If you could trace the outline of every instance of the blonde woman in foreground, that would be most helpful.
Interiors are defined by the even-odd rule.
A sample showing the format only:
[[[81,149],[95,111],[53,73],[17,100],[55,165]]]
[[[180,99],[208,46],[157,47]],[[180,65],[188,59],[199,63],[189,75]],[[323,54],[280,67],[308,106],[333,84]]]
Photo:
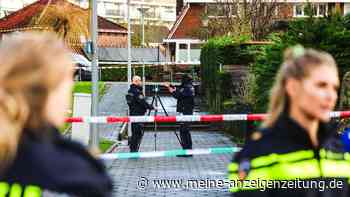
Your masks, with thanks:
[[[14,196],[35,197],[42,196],[44,191],[59,194],[65,194],[84,197],[105,197],[110,196],[112,185],[110,178],[106,173],[103,165],[88,153],[82,145],[65,139],[61,136],[57,128],[64,124],[65,114],[69,106],[73,81],[73,67],[69,52],[61,41],[55,35],[48,33],[21,33],[9,37],[0,44],[0,166],[0,196]]]

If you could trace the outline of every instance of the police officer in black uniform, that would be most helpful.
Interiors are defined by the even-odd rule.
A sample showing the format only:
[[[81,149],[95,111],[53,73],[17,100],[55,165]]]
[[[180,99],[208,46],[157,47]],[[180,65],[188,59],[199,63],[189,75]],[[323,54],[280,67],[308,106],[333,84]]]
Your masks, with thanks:
[[[337,89],[339,85],[338,73],[335,61],[329,54],[297,46],[286,51],[284,62],[281,67],[270,98],[270,109],[261,129],[252,133],[242,150],[235,156],[233,161],[229,166],[229,178],[232,182],[230,190],[235,197],[248,196],[263,196],[268,197],[277,196],[304,197],[308,196],[327,197],[341,197],[349,196],[349,184],[350,170],[349,153],[345,152],[344,146],[335,130],[330,127],[330,113],[334,108],[337,98]]]
[[[133,116],[140,116],[145,115],[146,111],[154,109],[153,106],[147,103],[143,94],[141,78],[138,76],[134,76],[132,80],[132,83],[129,90],[128,89],[128,93],[126,96],[127,103],[129,107],[130,115]],[[144,126],[140,123],[132,123],[132,134],[130,144],[130,152],[138,152],[142,137],[143,133],[142,131]]]
[[[191,115],[193,114],[194,104],[194,98],[195,94],[192,77],[190,75],[186,74],[182,77],[181,85],[177,88],[169,84],[165,84],[165,85],[169,90],[172,94],[173,97],[177,99],[177,112],[181,113],[184,115]],[[185,149],[192,149],[192,140],[189,127],[189,123],[182,123],[180,127],[180,132],[181,144],[184,150]]]

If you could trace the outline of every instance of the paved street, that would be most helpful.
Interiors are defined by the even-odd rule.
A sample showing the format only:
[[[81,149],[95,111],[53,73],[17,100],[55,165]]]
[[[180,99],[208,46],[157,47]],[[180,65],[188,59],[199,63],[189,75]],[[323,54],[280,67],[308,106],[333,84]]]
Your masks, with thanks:
[[[99,103],[99,115],[102,116],[124,116],[126,115],[127,105],[125,99],[125,94],[127,93],[128,87],[126,83],[107,83],[106,85],[108,89],[107,90],[106,94],[102,97]],[[120,123],[116,123],[118,124],[99,124],[100,136],[107,139],[116,140],[118,135],[118,131],[120,130],[122,124]]]
[[[199,181],[209,181],[226,180],[227,172],[227,166],[232,158],[232,154],[218,154],[216,155],[196,155],[191,158],[174,157],[139,159],[127,159],[110,161],[106,162],[107,167],[110,174],[113,178],[115,184],[113,196],[134,197],[152,196],[156,197],[171,196],[183,197],[204,196],[230,196],[227,187],[217,188],[213,186],[209,188],[185,187],[188,180]],[[108,84],[109,87],[108,91],[102,99],[100,103],[100,115],[126,115],[126,110],[125,93],[127,90],[127,85],[119,83]],[[192,132],[193,148],[196,149],[202,148],[225,147],[234,146],[228,137],[215,131]],[[157,151],[180,149],[181,147],[173,131],[156,132],[156,145]],[[141,152],[155,151],[155,132],[151,131],[147,131],[144,136],[140,148]],[[101,124],[102,132],[101,136],[106,138],[115,139],[120,128],[120,124]],[[176,115],[176,99],[169,97],[160,97],[169,115]],[[153,181],[162,179],[172,181],[177,181],[178,186],[169,188],[157,187]],[[114,151],[119,152],[129,152],[129,148],[124,141],[124,145],[120,146]],[[143,188],[138,187],[138,182],[147,179],[149,184]],[[159,115],[164,115],[163,110],[160,109]],[[150,103],[152,98],[147,98]]]
[[[164,158],[152,158],[138,159],[116,160],[108,164],[109,174],[113,177],[115,184],[113,196],[135,197],[150,196],[158,197],[165,196],[191,197],[196,196],[230,196],[226,188],[217,188],[213,187],[209,189],[199,188],[200,189],[192,188],[155,188],[152,182],[154,180],[166,179],[167,180],[179,180],[184,182],[187,180],[224,180],[227,175],[227,166],[232,158],[232,154],[220,154],[216,155],[196,155],[191,158],[168,157]],[[192,132],[194,148],[225,147],[233,145],[229,138],[216,132]],[[180,147],[175,135],[172,131],[167,132],[161,132],[157,133],[157,151],[179,149]],[[140,148],[142,152],[147,151],[154,151],[154,132],[147,132],[144,137]],[[141,181],[143,177],[149,180],[149,185],[143,189],[138,188],[138,181]],[[128,146],[124,146],[117,149],[117,152],[128,152]]]

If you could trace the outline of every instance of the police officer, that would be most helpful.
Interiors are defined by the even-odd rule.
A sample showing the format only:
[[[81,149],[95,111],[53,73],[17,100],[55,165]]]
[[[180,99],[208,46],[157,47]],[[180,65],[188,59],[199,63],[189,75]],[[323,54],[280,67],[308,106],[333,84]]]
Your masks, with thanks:
[[[172,94],[173,97],[177,99],[177,112],[181,113],[184,115],[191,115],[193,114],[194,104],[194,99],[195,93],[193,85],[193,81],[191,76],[187,74],[186,74],[182,76],[181,85],[177,88],[169,84],[165,84],[165,85]],[[185,149],[192,149],[192,140],[188,123],[182,123],[180,127],[180,132],[181,144],[184,150]]]
[[[246,196],[289,196],[293,197],[316,196],[320,197],[343,196],[348,196],[349,189],[348,185],[350,164],[348,153],[344,153],[344,146],[336,132],[330,126],[330,112],[335,108],[339,83],[337,67],[333,58],[327,53],[304,48],[300,45],[286,50],[284,61],[280,68],[276,81],[271,94],[269,114],[258,131],[252,133],[242,150],[235,155],[233,162],[229,166],[229,178],[232,182],[230,190],[235,197]],[[338,186],[332,185],[331,182],[336,182]]]
[[[142,89],[142,84],[141,79],[140,77],[135,75],[132,80],[132,83],[129,90],[128,89],[128,93],[126,96],[127,103],[129,107],[130,115],[133,116],[140,116],[145,115],[146,111],[154,109],[153,106],[147,103],[143,94]],[[143,126],[141,123],[132,123],[132,134],[130,144],[130,152],[138,152],[140,143],[141,143]]]

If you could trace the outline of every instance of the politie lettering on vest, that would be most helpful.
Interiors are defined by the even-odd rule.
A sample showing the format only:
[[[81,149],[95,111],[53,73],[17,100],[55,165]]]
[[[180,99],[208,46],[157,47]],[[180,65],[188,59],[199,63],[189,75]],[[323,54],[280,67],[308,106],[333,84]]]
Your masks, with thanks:
[[[284,60],[277,74],[276,80],[271,92],[268,115],[259,129],[248,137],[241,151],[234,155],[232,163],[228,167],[229,174],[228,178],[232,181],[240,181],[241,184],[233,184],[230,190],[235,197],[248,196],[263,196],[267,197],[278,196],[307,196],[330,197],[349,196],[350,160],[349,154],[346,150],[349,143],[349,135],[347,130],[341,137],[331,125],[329,115],[334,108],[336,103],[339,81],[336,63],[332,56],[327,53],[310,49],[306,49],[301,46],[296,46],[286,50]],[[291,187],[295,185],[283,189],[279,184],[275,184],[271,181],[283,181],[309,183],[314,180],[317,186],[325,185],[327,187]],[[332,179],[342,187],[334,187],[330,185]],[[264,184],[251,184],[252,181]]]
[[[19,197],[38,197],[49,191],[60,194],[82,197],[110,197],[113,186],[111,179],[107,173],[104,164],[93,156],[82,144],[67,139],[62,136],[58,128],[64,126],[66,113],[70,106],[71,90],[72,92],[74,67],[69,51],[62,40],[52,33],[27,33],[13,34],[0,43],[0,65],[2,69],[0,77],[0,125],[0,196]]]

